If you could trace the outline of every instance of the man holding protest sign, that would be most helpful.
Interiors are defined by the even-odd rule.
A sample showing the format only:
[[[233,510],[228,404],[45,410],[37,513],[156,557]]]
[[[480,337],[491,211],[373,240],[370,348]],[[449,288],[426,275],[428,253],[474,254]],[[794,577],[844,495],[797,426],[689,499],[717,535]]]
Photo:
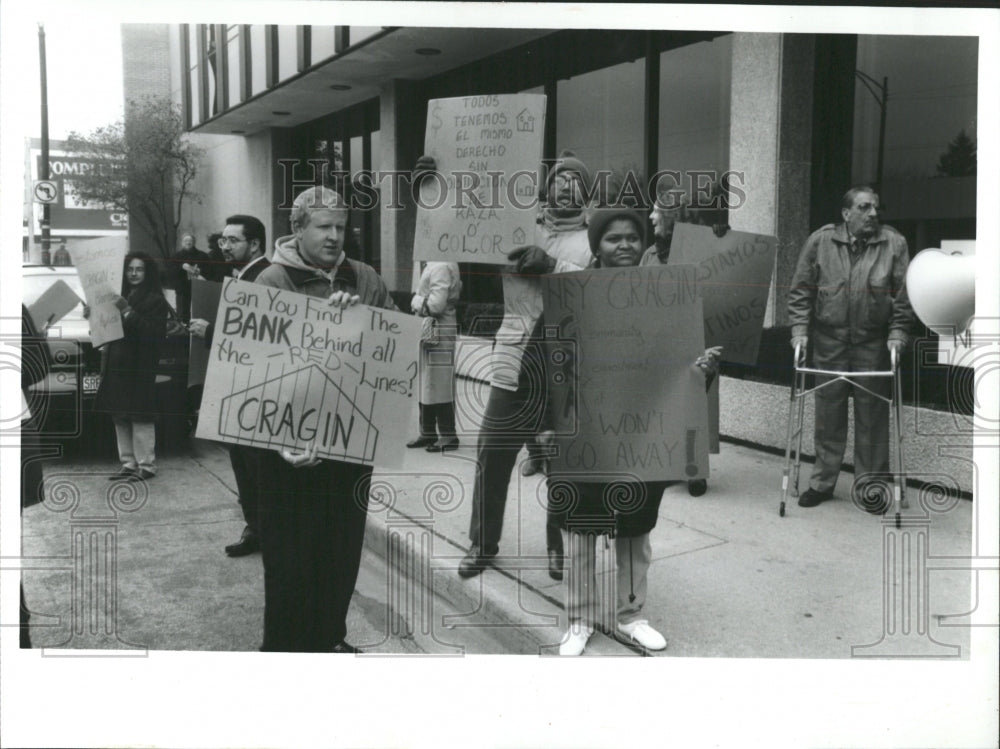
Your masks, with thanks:
[[[543,460],[541,448],[534,440],[541,427],[540,417],[545,399],[546,384],[539,373],[545,372],[537,339],[541,320],[541,307],[531,301],[539,295],[536,278],[525,278],[554,270],[578,270],[589,264],[591,257],[587,233],[583,194],[591,179],[587,167],[569,151],[563,151],[547,176],[544,205],[536,227],[535,244],[514,249],[509,256],[515,265],[504,276],[504,318],[496,335],[489,373],[491,386],[479,435],[470,532],[471,547],[460,563],[458,573],[464,579],[478,575],[498,552],[508,489],[512,470],[522,446],[527,444],[531,466],[521,472],[529,476]],[[561,581],[564,552],[560,530],[549,517],[546,530],[549,575]],[[423,155],[416,165],[415,180],[437,167],[433,159]]]
[[[792,346],[803,358],[810,343],[815,368],[836,371],[884,371],[890,368],[890,352],[901,353],[906,344],[914,315],[904,286],[909,259],[906,239],[893,228],[879,224],[879,196],[871,187],[855,187],[844,194],[841,211],[843,223],[825,225],[806,239],[793,277],[788,302]],[[889,501],[871,478],[889,472],[889,402],[875,395],[888,396],[889,380],[872,378],[860,386],[842,380],[819,388],[815,394],[815,463],[808,488],[798,499],[798,506],[813,507],[831,498],[841,467],[847,439],[847,398],[853,390],[856,492],[870,511],[883,512]],[[871,489],[880,496],[866,496]]]
[[[219,248],[232,268],[232,277],[252,283],[270,264],[265,255],[266,231],[262,221],[252,216],[239,214],[226,218],[226,225],[218,242]],[[245,527],[239,541],[225,547],[225,553],[231,557],[242,557],[260,550],[259,506],[257,480],[254,474],[255,451],[231,443],[228,447],[238,494],[238,499],[245,521]],[[202,318],[193,318],[188,328],[192,334],[209,342],[212,340],[212,324]]]
[[[264,651],[299,652],[358,652],[345,642],[347,613],[360,566],[372,465],[318,458],[316,442],[306,451],[256,449],[260,487],[261,546],[265,577]],[[326,187],[313,187],[299,195],[292,204],[291,223],[294,234],[277,239],[273,264],[257,277],[257,284],[327,299],[331,307],[343,309],[358,304],[397,311],[384,280],[369,265],[347,258],[343,250],[349,212],[341,195]]]

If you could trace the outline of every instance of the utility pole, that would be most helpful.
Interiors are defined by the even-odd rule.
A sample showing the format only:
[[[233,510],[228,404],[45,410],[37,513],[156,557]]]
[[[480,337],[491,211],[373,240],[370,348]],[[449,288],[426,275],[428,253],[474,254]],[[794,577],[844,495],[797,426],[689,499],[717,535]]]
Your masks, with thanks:
[[[882,187],[886,122],[888,95],[888,76],[883,77],[881,85],[871,76],[859,70],[855,70],[855,75],[872,95],[880,109],[880,121],[876,173],[876,180],[875,189],[881,191]]]
[[[45,36],[43,24],[39,23],[39,46],[41,105],[41,164],[39,170],[39,179],[46,180],[50,179],[49,164],[49,142],[47,96],[47,82]],[[51,265],[50,240],[50,207],[48,203],[43,203],[42,207],[41,230],[42,264]]]

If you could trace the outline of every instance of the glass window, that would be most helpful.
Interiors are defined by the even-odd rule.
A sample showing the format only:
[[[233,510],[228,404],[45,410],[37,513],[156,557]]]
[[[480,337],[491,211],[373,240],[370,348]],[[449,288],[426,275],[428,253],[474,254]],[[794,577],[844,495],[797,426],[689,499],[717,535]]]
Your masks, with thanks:
[[[643,60],[618,65],[558,81],[557,88],[558,105],[556,146],[558,150],[571,149],[593,172],[605,169],[617,173],[641,168],[643,157],[644,75]]]
[[[311,64],[313,65],[335,55],[335,26],[311,26]]]
[[[707,42],[702,42],[665,51],[660,56],[659,115],[657,168],[684,172],[710,170],[720,174],[726,171],[729,165],[729,133],[732,36],[726,35]],[[683,188],[690,190],[690,180],[683,180]]]
[[[978,39],[970,37],[871,36],[858,36],[855,91],[852,166],[852,183],[879,183],[886,222],[906,235],[912,251],[938,245],[942,239],[969,239],[975,237],[976,181]],[[880,146],[882,83],[888,83],[884,141]],[[877,174],[880,148],[883,155],[882,175]]]
[[[229,106],[233,106],[241,101],[241,91],[242,73],[239,62],[239,26],[233,25],[227,28],[227,43],[226,50],[228,66],[228,86]]]
[[[266,26],[254,23],[250,28],[251,87],[251,95],[257,94],[265,90],[267,86],[266,75],[267,56],[266,51]]]
[[[371,140],[371,155],[372,163],[371,168],[374,172],[382,169],[382,159],[380,139],[380,131],[377,130],[372,132],[370,136]]]
[[[278,80],[284,80],[298,73],[297,64],[297,26],[278,25]]]

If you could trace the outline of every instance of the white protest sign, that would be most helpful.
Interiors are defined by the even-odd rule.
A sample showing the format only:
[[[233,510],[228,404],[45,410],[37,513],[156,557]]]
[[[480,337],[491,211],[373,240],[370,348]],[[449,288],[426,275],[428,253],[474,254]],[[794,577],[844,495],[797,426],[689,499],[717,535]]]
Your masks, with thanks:
[[[124,243],[111,238],[104,242],[81,243],[69,250],[90,310],[89,322],[92,342],[96,348],[109,342],[123,338],[122,317],[114,302],[121,290],[123,264],[126,253]]]
[[[405,452],[405,435],[417,402],[420,320],[412,316],[361,305],[342,310],[328,305],[326,300],[228,278],[223,284],[214,329],[196,436],[241,445],[302,450],[315,443],[319,457],[358,463],[400,466]]]
[[[534,234],[537,207],[538,169],[542,154],[546,97],[538,94],[472,96],[429,101],[424,153],[435,158],[436,172],[423,180],[420,189],[414,244],[414,258],[420,260],[508,264],[507,253],[530,242]]]
[[[720,239],[709,227],[679,223],[674,226],[669,262],[696,264],[697,268],[697,282],[704,297],[705,331],[706,346],[723,346],[721,357],[724,361],[752,365],[756,363],[775,259],[777,240],[772,236],[730,230]]]
[[[687,264],[587,270],[544,277],[547,380],[558,453],[552,460],[552,472],[573,473],[576,481],[607,482],[613,480],[684,480],[708,477],[709,434],[704,375],[693,363],[704,352],[702,306],[695,282],[695,269]]]

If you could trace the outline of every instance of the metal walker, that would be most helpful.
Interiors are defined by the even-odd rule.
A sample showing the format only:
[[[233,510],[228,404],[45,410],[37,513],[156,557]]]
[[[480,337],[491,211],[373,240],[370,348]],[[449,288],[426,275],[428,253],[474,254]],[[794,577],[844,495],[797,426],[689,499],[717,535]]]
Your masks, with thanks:
[[[784,516],[791,478],[791,497],[799,497],[798,489],[802,449],[805,396],[831,384],[841,381],[845,381],[892,405],[890,420],[890,443],[894,442],[896,463],[893,474],[893,496],[892,507],[897,528],[901,526],[901,509],[907,506],[904,493],[905,481],[902,446],[902,390],[897,351],[891,350],[891,369],[887,371],[836,371],[805,367],[805,351],[796,345],[794,355],[794,376],[791,388],[788,420],[786,434],[785,466],[783,471],[779,515]],[[892,378],[892,390],[889,396],[879,395],[855,380],[860,377]],[[830,377],[811,388],[806,388],[807,375],[820,375]]]

